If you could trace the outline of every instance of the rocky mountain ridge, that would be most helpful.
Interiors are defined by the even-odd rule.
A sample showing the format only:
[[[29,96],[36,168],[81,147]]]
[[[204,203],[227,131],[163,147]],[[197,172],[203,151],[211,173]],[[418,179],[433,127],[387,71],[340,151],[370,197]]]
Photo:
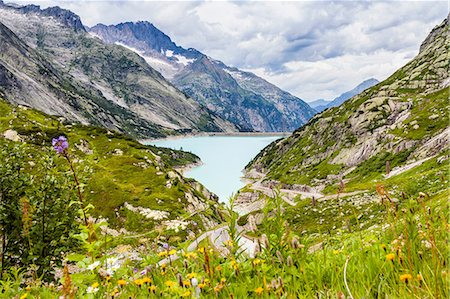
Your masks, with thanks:
[[[99,37],[107,43],[122,45],[137,52],[153,67],[162,73],[164,77],[168,79],[187,94],[222,117],[234,123],[244,131],[291,131],[302,125],[314,115],[314,110],[300,99],[282,90],[252,73],[229,67],[220,61],[214,59],[192,48],[186,49],[176,45],[170,38],[149,22],[125,23],[107,26],[100,24],[88,29],[91,34]]]
[[[236,131],[235,126],[221,118],[181,92],[152,68],[138,54],[116,45],[108,45],[97,39],[91,37],[85,30],[79,18],[71,12],[56,7],[42,10],[37,6],[14,6],[4,4],[0,6],[0,22],[4,24],[2,28],[3,51],[0,55],[1,82],[0,91],[8,101],[33,107],[50,114],[62,115],[69,120],[97,125],[124,132],[136,137],[158,137],[185,132],[216,131]]]

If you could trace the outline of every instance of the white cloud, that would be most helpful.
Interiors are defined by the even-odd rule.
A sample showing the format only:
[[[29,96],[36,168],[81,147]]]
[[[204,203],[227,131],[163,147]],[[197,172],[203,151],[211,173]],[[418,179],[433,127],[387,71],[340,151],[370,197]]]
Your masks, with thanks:
[[[167,34],[178,44],[186,48],[193,47],[229,65],[252,71],[284,89],[306,100],[321,98],[330,99],[352,88],[367,78],[373,77],[382,80],[413,57],[418,51],[420,44],[431,29],[445,18],[449,11],[447,1],[293,1],[287,2],[265,1],[248,2],[210,1],[64,1],[34,1],[44,6],[58,5],[78,13],[86,25],[91,26],[97,23],[114,24],[127,21],[148,20]],[[15,1],[22,3],[33,1]]]

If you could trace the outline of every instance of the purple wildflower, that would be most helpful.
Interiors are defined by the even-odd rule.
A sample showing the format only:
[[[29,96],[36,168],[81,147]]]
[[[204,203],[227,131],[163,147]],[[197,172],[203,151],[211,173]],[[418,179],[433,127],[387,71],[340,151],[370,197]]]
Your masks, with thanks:
[[[57,153],[62,154],[67,150],[69,144],[65,136],[59,136],[58,138],[54,138],[52,139],[52,143],[53,147]]]

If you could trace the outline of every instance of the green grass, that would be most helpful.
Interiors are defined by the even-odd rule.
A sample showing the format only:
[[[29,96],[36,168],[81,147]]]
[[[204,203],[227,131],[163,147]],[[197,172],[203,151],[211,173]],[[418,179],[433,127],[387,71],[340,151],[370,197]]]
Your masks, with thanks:
[[[71,255],[70,264],[78,269],[77,273],[65,274],[56,284],[56,288],[44,285],[37,279],[23,283],[24,273],[19,271],[2,282],[0,289],[5,296],[19,296],[27,294],[28,298],[42,298],[63,296],[73,290],[78,298],[109,298],[113,295],[120,298],[193,298],[197,291],[200,298],[335,298],[352,296],[358,298],[443,298],[447,296],[450,279],[448,273],[449,252],[447,230],[449,213],[447,201],[450,189],[431,196],[411,197],[399,203],[398,208],[378,203],[370,213],[377,216],[372,221],[379,225],[361,229],[360,224],[365,217],[349,221],[348,228],[337,233],[323,232],[320,239],[312,238],[313,234],[302,236],[297,235],[303,223],[291,225],[289,216],[295,211],[284,211],[278,207],[270,207],[270,211],[257,235],[267,234],[267,241],[262,241],[265,246],[254,259],[236,252],[222,256],[206,240],[199,243],[199,249],[189,253],[181,251],[183,247],[174,248],[171,260],[162,266],[156,264],[169,253],[152,242],[141,244],[115,240],[119,251],[130,252],[134,248],[123,244],[138,245],[143,249],[136,251],[142,260],[123,259],[116,252],[106,253],[98,259],[99,265],[93,270],[87,269],[94,261],[82,255]],[[110,277],[102,275],[107,258],[119,258],[122,262]],[[235,247],[234,243],[230,243],[229,248]],[[332,220],[335,224],[339,219]]]

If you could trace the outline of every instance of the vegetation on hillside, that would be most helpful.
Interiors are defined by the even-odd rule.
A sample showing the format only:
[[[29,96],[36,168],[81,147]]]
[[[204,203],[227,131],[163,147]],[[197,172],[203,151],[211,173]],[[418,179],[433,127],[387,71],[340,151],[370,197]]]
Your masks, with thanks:
[[[385,165],[392,169],[430,157],[446,156],[443,152],[448,145],[445,135],[449,125],[448,104],[449,95],[448,80],[448,18],[435,28],[423,44],[418,55],[384,81],[366,90],[337,107],[328,109],[312,118],[307,124],[294,132],[291,137],[272,143],[250,162],[246,169],[262,172],[266,181],[274,180],[289,185],[303,185],[314,186],[330,194],[336,191],[335,187],[342,181],[353,189],[360,187],[366,187],[370,182],[373,186],[383,178]],[[434,137],[441,140],[430,144]]]
[[[80,174],[86,199],[97,208],[91,214],[97,218],[107,218],[112,227],[132,232],[146,232],[146,237],[157,237],[160,233],[154,229],[161,226],[161,220],[156,220],[132,211],[132,207],[164,212],[164,220],[179,219],[190,223],[188,229],[182,232],[171,232],[177,238],[186,238],[186,231],[198,232],[205,229],[201,216],[188,212],[186,208],[191,204],[185,194],[205,205],[201,215],[214,221],[220,219],[219,210],[221,209],[216,200],[198,183],[185,179],[172,168],[198,162],[199,158],[191,153],[143,145],[121,134],[95,127],[66,123],[62,120],[25,107],[11,105],[0,100],[0,132],[12,131],[21,142],[20,151],[33,165],[40,161],[44,153],[48,154],[52,138],[62,135],[67,137],[71,145],[69,151]],[[14,142],[6,139],[0,139],[0,147],[5,149],[1,158],[8,158],[8,149]],[[27,172],[31,175],[41,174],[42,170],[37,166],[27,166]],[[68,167],[61,158],[52,157],[63,171],[68,171]]]
[[[128,245],[123,245],[113,248],[108,238],[88,241],[82,249],[64,256],[65,267],[55,269],[55,281],[45,282],[41,278],[33,277],[23,268],[14,267],[5,272],[0,290],[6,296],[15,296],[23,298],[42,298],[62,296],[66,298],[199,298],[310,298],[314,297],[337,298],[445,298],[450,280],[447,266],[449,261],[448,234],[448,190],[430,197],[425,192],[414,198],[406,198],[398,204],[393,203],[389,194],[386,190],[379,193],[380,199],[378,221],[383,224],[364,231],[358,230],[359,222],[349,223],[347,229],[337,234],[326,234],[320,243],[310,237],[297,235],[298,229],[291,226],[285,218],[285,208],[282,198],[268,199],[264,214],[264,221],[258,232],[263,233],[253,256],[246,255],[237,244],[241,236],[234,228],[235,216],[228,219],[229,231],[234,232],[225,243],[228,250],[224,254],[208,243],[199,243],[197,250],[187,252],[186,247],[175,247],[148,242],[137,250]],[[95,250],[89,249],[91,243],[102,243]]]

